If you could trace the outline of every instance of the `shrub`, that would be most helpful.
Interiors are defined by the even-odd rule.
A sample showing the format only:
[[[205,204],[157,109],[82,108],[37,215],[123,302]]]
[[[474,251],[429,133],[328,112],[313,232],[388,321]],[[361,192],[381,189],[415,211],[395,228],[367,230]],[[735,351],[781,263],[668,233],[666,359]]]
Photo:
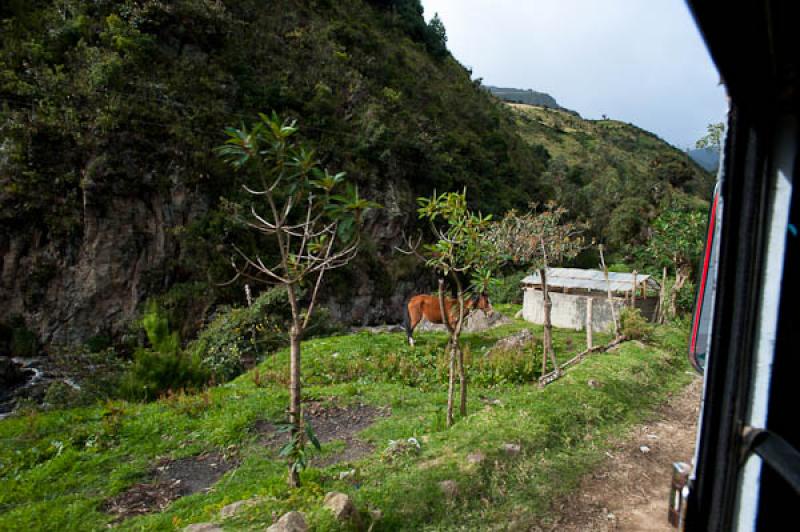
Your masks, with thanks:
[[[188,349],[217,380],[226,381],[242,373],[245,359],[258,360],[266,353],[287,343],[288,317],[288,297],[284,288],[274,288],[258,296],[251,306],[238,308],[226,307],[220,310],[209,325],[199,335]]]
[[[37,354],[39,346],[36,335],[32,332],[28,330],[22,317],[15,316],[9,319],[8,323],[0,323],[0,356],[5,355],[20,357],[31,357]]]
[[[503,349],[496,349],[474,361],[470,369],[470,379],[477,386],[490,386],[510,384],[521,384],[533,382],[539,377],[541,362],[541,344],[533,346],[533,353],[530,348],[522,349],[517,348]]]
[[[631,339],[639,339],[646,340],[650,338],[653,332],[653,325],[645,319],[638,308],[625,307],[620,314],[621,334]]]
[[[696,286],[694,282],[690,281],[686,281],[682,288],[679,290],[676,303],[678,314],[690,314],[693,312],[694,308],[696,293]]]
[[[90,352],[95,353],[103,351],[111,347],[112,346],[112,342],[111,338],[107,335],[103,334],[99,334],[91,337],[85,343],[86,347]]]
[[[148,305],[141,324],[153,349],[141,347],[135,351],[133,364],[123,377],[121,387],[123,395],[130,399],[151,400],[168,391],[189,388],[198,388],[206,384],[209,374],[196,356],[182,352],[180,348],[180,339],[177,332],[170,332],[168,320],[163,311],[154,301]]]
[[[148,305],[141,321],[144,330],[148,340],[155,351],[165,354],[178,352],[180,346],[180,340],[177,332],[170,333],[168,320],[162,309],[152,300]]]
[[[48,386],[44,396],[43,403],[45,407],[53,409],[58,408],[69,408],[86,405],[87,403],[84,397],[81,393],[81,390],[77,389],[63,381],[58,380],[52,383]]]
[[[152,400],[171,390],[194,389],[202,387],[207,381],[209,375],[196,358],[180,351],[162,353],[151,349],[141,348],[135,352],[133,365],[123,378],[122,383],[122,393],[124,397],[135,400]]]
[[[287,293],[283,287],[275,287],[258,296],[250,307],[228,307],[221,309],[210,323],[189,346],[188,350],[217,381],[227,381],[240,374],[245,368],[247,362],[253,363],[262,359],[266,354],[288,344],[288,330],[290,319],[290,312]],[[325,309],[319,309],[314,315],[307,329],[307,336],[318,336],[331,333],[336,330]]]

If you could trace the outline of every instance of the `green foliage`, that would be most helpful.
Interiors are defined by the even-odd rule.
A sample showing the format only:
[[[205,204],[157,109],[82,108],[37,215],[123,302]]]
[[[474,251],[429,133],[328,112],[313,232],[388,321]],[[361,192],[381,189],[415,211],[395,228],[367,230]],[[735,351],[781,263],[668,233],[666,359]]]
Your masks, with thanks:
[[[474,293],[485,293],[488,289],[491,279],[499,266],[499,262],[496,251],[487,238],[487,232],[490,226],[491,215],[485,216],[472,212],[467,208],[466,189],[462,193],[450,192],[439,194],[434,193],[430,198],[422,197],[417,199],[419,218],[428,221],[434,233],[435,243],[425,245],[426,265],[445,277],[451,274],[468,276],[471,280],[471,288]]]
[[[6,323],[0,322],[0,356],[28,357],[32,357],[38,354],[39,350],[39,343],[35,334],[27,328],[24,319],[19,316],[12,316]]]
[[[164,353],[146,348],[140,348],[134,354],[133,364],[124,376],[121,383],[122,396],[132,400],[143,400],[147,401],[155,399],[171,390],[175,391],[183,389],[198,389],[205,385],[208,379],[208,373],[201,365],[198,359],[180,351]]]
[[[140,235],[148,232],[146,217],[126,216],[146,206],[175,213],[162,219],[167,252],[175,254],[143,275],[142,291],[152,298],[175,284],[195,286],[186,306],[163,301],[173,328],[189,339],[194,333],[205,310],[215,303],[232,303],[241,293],[241,281],[224,288],[216,284],[230,279],[230,256],[219,251],[234,244],[248,254],[258,251],[266,261],[276,257],[274,249],[264,249],[256,237],[237,230],[219,198],[247,205],[243,173],[233,173],[212,152],[222,129],[268,110],[297,119],[303,130],[296,135],[316,148],[316,159],[345,173],[361,192],[374,191],[376,201],[395,190],[399,209],[409,209],[414,197],[440,190],[470,189],[470,208],[496,213],[540,199],[547,154],[525,144],[517,133],[511,113],[474,85],[468,72],[445,51],[443,27],[425,23],[419,0],[314,2],[312,6],[286,0],[278,0],[266,10],[262,1],[128,0],[107,3],[85,0],[0,1],[0,124],[4,124],[0,149],[0,229],[30,240],[36,233],[58,250],[72,250],[86,242],[94,217],[114,223],[133,219],[130,237],[118,242],[126,257],[136,257],[141,250]],[[43,271],[27,273],[23,284],[38,294],[47,276]],[[29,297],[33,312],[40,305],[42,298]]]
[[[99,334],[89,338],[86,342],[86,347],[89,351],[93,353],[97,353],[105,350],[112,347],[112,339],[108,336],[104,334]]]
[[[288,343],[288,324],[291,318],[286,290],[282,287],[277,287],[263,293],[256,298],[251,306],[238,308],[223,308],[218,310],[212,322],[202,330],[197,339],[186,348],[215,378],[219,382],[227,381],[240,374],[244,368],[244,361],[248,359],[255,361],[260,360],[268,353]]]
[[[514,303],[515,304],[522,304],[523,294],[521,288],[521,280],[528,275],[526,271],[521,271],[500,277],[490,284],[488,293],[493,305]]]
[[[92,403],[85,401],[85,396],[78,390],[63,381],[57,380],[52,383],[48,386],[43,399],[43,406],[51,408],[70,408]]]
[[[291,433],[294,427],[292,423],[285,423],[277,425],[277,433],[290,434],[290,438],[288,442],[280,449],[279,456],[288,460],[291,465],[292,470],[299,472],[308,467],[309,443],[319,452],[321,449],[321,445],[315,434],[312,426],[308,419],[304,419],[299,430],[292,434]]]
[[[625,307],[620,313],[620,333],[630,339],[649,340],[653,333],[654,327],[642,314],[639,308]]]
[[[614,209],[610,216],[607,231],[607,241],[617,249],[627,249],[631,242],[641,242],[645,240],[649,226],[650,215],[652,208],[649,202],[641,197],[629,197],[623,199]]]
[[[707,134],[698,140],[695,146],[697,149],[712,148],[719,150],[721,147],[725,126],[723,122],[708,124],[707,129]]]
[[[621,263],[608,264],[607,268],[609,272],[622,273],[633,273],[633,268],[627,264]]]
[[[32,357],[37,355],[39,350],[39,345],[38,340],[35,334],[23,325],[15,326],[12,330],[11,347],[11,356],[28,357]]]
[[[180,339],[177,332],[170,332],[168,319],[162,310],[154,300],[147,304],[146,309],[141,320],[142,327],[152,348],[159,353],[167,355],[175,354],[180,348]]]
[[[378,335],[364,332],[356,334],[337,336],[306,342],[304,348],[303,382],[312,386],[346,385],[355,383],[363,385],[384,383],[402,385],[421,390],[437,390],[448,381],[448,362],[443,334],[418,334],[416,347],[408,346],[400,335]],[[492,329],[491,333],[463,333],[461,340],[464,346],[466,372],[469,382],[485,387],[532,383],[540,376],[541,354],[542,349],[540,340],[535,340],[520,349],[489,351],[497,340],[524,328],[535,330],[535,337],[541,338],[542,328],[518,319],[513,325]],[[282,384],[288,382],[288,352],[284,349],[262,363],[259,370],[260,383]],[[583,349],[586,334],[581,331],[568,331],[555,329],[554,340],[560,362],[566,361]],[[595,334],[595,341],[599,343],[611,339],[607,334]],[[511,314],[519,307],[513,307],[507,311]]]
[[[474,361],[475,368],[471,373],[471,382],[476,386],[487,387],[517,384],[531,383],[541,376],[540,368],[541,364],[542,349],[540,343],[533,342],[524,349],[497,349],[485,356],[481,357]]]
[[[696,291],[696,285],[693,281],[689,280],[681,287],[677,297],[677,309],[679,314],[691,316],[694,310]]]
[[[628,260],[646,245],[652,221],[676,202],[706,203],[711,194],[714,181],[713,176],[691,161],[688,156],[650,133],[632,125],[612,120],[590,121],[565,111],[527,105],[514,105],[513,109],[521,135],[532,147],[546,150],[550,157],[544,180],[549,187],[545,195],[567,209],[572,219],[588,221],[586,237],[605,243],[612,255]]]
[[[151,301],[148,305],[141,321],[142,326],[152,348],[139,348],[135,351],[132,364],[123,377],[121,384],[122,396],[131,399],[152,400],[167,392],[186,388],[195,389],[202,387],[208,380],[209,374],[198,357],[183,352],[180,347],[180,339],[177,332],[170,332],[168,320],[163,311],[156,303]]]
[[[446,30],[442,21],[437,12],[428,23],[426,34],[426,44],[433,55],[437,57],[443,57],[448,55]]]
[[[703,250],[706,216],[702,211],[685,209],[675,205],[666,209],[652,222],[651,235],[646,247],[641,253],[642,262],[656,269],[664,266],[688,272],[696,265]]]
[[[61,381],[56,381],[48,388],[44,401],[50,408],[63,408],[69,406],[82,406],[95,404],[102,401],[121,397],[121,382],[131,363],[121,356],[112,348],[108,348],[92,351],[88,347],[82,348],[74,347],[67,349],[52,349],[48,361],[49,368],[55,374],[70,374],[71,382],[77,385],[80,389]]]

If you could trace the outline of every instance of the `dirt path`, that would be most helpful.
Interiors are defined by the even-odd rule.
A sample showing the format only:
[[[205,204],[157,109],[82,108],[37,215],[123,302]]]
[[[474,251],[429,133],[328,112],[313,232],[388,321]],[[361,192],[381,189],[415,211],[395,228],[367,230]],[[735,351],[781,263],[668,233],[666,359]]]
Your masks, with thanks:
[[[648,532],[673,531],[667,521],[667,507],[671,474],[671,464],[676,461],[690,462],[693,453],[703,380],[695,378],[689,386],[674,395],[658,409],[651,422],[637,427],[617,442],[607,454],[608,458],[591,474],[584,478],[580,487],[573,495],[557,504],[553,513],[559,516],[539,530],[566,532],[600,531],[629,532]]]

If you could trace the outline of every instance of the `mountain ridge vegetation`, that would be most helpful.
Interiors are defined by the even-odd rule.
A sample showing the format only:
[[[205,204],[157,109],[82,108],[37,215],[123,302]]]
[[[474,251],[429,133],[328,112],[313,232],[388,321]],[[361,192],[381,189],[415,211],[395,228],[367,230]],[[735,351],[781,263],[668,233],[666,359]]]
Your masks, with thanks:
[[[544,193],[575,216],[589,221],[590,234],[596,241],[606,243],[620,260],[632,260],[630,255],[636,248],[645,244],[650,236],[650,224],[660,213],[670,209],[689,210],[703,210],[707,207],[713,185],[713,176],[688,157],[686,153],[673,147],[652,133],[631,124],[609,119],[588,120],[564,111],[537,106],[510,103],[521,135],[531,145],[542,147],[551,156],[543,180],[548,188]]]
[[[332,278],[324,299],[334,318],[356,324],[397,321],[406,294],[429,288],[430,281],[409,258],[393,253],[399,235],[416,227],[415,198],[433,191],[469,189],[470,208],[495,215],[553,198],[565,204],[576,218],[594,219],[593,235],[603,238],[609,223],[602,201],[617,202],[630,194],[630,219],[646,209],[645,221],[656,214],[665,195],[638,201],[641,189],[625,186],[592,205],[571,180],[604,188],[604,174],[593,175],[591,164],[554,164],[563,155],[540,124],[534,136],[531,124],[486,92],[448,52],[443,25],[425,22],[419,0],[280,0],[269,10],[256,1],[59,0],[13,1],[0,5],[0,136],[0,257],[0,322],[24,322],[45,345],[84,342],[93,337],[131,338],[131,325],[148,299],[158,296],[185,339],[195,334],[218,303],[243,304],[243,283],[221,286],[234,274],[230,267],[231,243],[252,251],[259,243],[238,230],[228,210],[243,199],[239,181],[211,152],[224,140],[223,127],[250,122],[258,112],[273,111],[297,120],[304,141],[314,147],[323,166],[347,173],[365,196],[386,206],[365,219],[365,244],[355,267]],[[672,165],[689,178],[659,188],[678,191],[692,201],[704,195],[701,173]],[[663,168],[649,182],[668,182],[672,170]],[[583,150],[588,161],[598,159],[596,151]],[[626,225],[618,233],[625,236],[637,230]],[[646,227],[639,227],[638,240],[646,238]]]
[[[224,139],[223,128],[251,120],[265,110],[297,119],[306,143],[312,144],[324,166],[347,173],[365,195],[387,206],[366,223],[371,242],[355,272],[338,283],[362,298],[361,306],[328,298],[343,320],[361,322],[391,319],[401,302],[390,303],[395,293],[413,290],[415,271],[387,259],[400,232],[414,224],[414,198],[433,190],[470,188],[476,208],[495,213],[537,198],[538,176],[544,170],[546,154],[529,148],[516,134],[512,119],[447,52],[441,27],[425,23],[418,0],[349,0],[345,2],[282,0],[268,10],[255,0],[233,2],[130,0],[91,2],[87,0],[49,1],[4,3],[0,11],[3,31],[0,52],[0,113],[3,121],[0,157],[0,251],[4,257],[1,321],[20,314],[45,343],[82,341],[95,334],[120,335],[146,299],[175,287],[188,315],[204,313],[215,299],[241,299],[242,285],[223,290],[216,285],[231,276],[227,251],[231,243],[253,248],[232,226],[220,198],[235,202],[242,198],[238,181],[211,153]]]

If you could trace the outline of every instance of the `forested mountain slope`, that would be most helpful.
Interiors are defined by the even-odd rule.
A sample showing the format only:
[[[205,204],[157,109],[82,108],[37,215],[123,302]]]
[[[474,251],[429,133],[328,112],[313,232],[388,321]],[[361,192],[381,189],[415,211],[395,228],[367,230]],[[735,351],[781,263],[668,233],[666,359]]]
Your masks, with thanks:
[[[175,0],[11,0],[0,4],[0,323],[18,314],[44,343],[77,342],[98,334],[120,337],[146,298],[161,293],[190,331],[215,300],[242,301],[242,285],[217,286],[232,275],[228,262],[231,242],[253,247],[248,236],[232,227],[221,206],[221,197],[235,201],[240,193],[237,179],[211,152],[224,140],[223,127],[252,121],[259,111],[297,118],[301,133],[331,170],[348,172],[364,194],[386,206],[369,218],[367,243],[353,272],[332,280],[327,301],[340,317],[360,322],[395,318],[404,294],[414,288],[415,268],[394,259],[392,250],[402,229],[415,221],[415,195],[467,187],[474,207],[495,213],[539,198],[547,154],[522,142],[508,110],[487,94],[447,52],[442,28],[425,24],[418,0]]]
[[[650,222],[664,209],[704,209],[713,187],[713,176],[690,159],[687,154],[671,146],[653,134],[630,124],[612,120],[587,120],[568,112],[523,104],[508,104],[513,110],[521,135],[530,145],[545,149],[549,155],[548,167],[542,179],[546,186],[543,196],[555,200],[570,211],[574,217],[588,222],[591,235],[599,242],[604,242],[619,257],[647,240]]]

